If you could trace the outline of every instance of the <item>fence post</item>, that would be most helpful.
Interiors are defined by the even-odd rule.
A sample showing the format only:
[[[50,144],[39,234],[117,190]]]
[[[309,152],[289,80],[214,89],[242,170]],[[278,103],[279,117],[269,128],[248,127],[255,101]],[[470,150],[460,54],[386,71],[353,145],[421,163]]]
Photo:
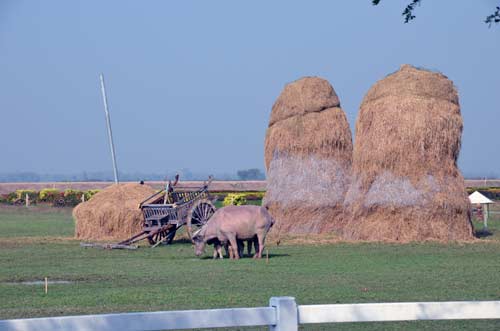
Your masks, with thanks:
[[[298,310],[296,302],[294,297],[271,297],[270,300],[269,305],[275,308],[276,312],[276,325],[270,326],[270,331],[298,331]]]

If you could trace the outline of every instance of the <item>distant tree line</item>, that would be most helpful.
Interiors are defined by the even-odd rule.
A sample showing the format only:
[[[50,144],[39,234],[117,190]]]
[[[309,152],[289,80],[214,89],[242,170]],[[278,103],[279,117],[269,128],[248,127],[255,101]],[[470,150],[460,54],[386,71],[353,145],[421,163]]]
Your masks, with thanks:
[[[237,173],[238,179],[243,180],[263,180],[266,178],[264,173],[259,169],[255,168],[251,168],[253,169],[242,170],[238,170]]]
[[[163,173],[124,172],[119,172],[119,177],[120,181],[164,181],[173,178],[179,172],[181,180],[206,180],[209,175],[213,175],[217,180],[260,180],[265,179],[265,174],[259,169],[253,169],[239,170],[235,173],[220,173],[194,172],[186,168],[174,171],[167,171]],[[22,172],[0,173],[0,182],[89,182],[114,181],[113,172],[85,172],[73,174],[43,174],[35,172]]]
[[[13,173],[0,173],[0,182],[60,182],[113,181],[113,176],[112,172],[84,172],[77,174],[41,174],[34,172],[15,172]],[[198,173],[192,172],[187,169],[182,169],[178,171],[170,171],[163,174],[134,172],[135,173],[119,173],[119,177],[121,181],[164,181],[167,179],[173,179],[176,173],[179,173],[181,180],[207,180],[209,173]],[[257,168],[239,170],[235,173],[213,173],[216,180],[266,180],[265,172]],[[464,175],[466,179],[493,179],[500,178],[500,173],[491,172],[485,173],[469,172],[465,172]]]

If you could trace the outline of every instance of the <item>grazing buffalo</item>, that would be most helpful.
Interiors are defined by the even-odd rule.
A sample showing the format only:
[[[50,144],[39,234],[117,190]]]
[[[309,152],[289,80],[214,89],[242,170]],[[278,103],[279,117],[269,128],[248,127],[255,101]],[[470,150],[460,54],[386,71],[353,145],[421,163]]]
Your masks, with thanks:
[[[253,240],[256,236],[258,245],[254,258],[261,258],[264,247],[265,238],[268,232],[274,223],[274,220],[265,207],[246,205],[244,206],[228,206],[217,210],[207,223],[198,231],[193,236],[193,241],[195,245],[195,255],[200,256],[203,252],[206,244],[211,243],[215,245],[216,251],[224,243],[229,243],[229,252],[232,253],[233,258],[238,259],[240,255],[238,247],[238,240]]]

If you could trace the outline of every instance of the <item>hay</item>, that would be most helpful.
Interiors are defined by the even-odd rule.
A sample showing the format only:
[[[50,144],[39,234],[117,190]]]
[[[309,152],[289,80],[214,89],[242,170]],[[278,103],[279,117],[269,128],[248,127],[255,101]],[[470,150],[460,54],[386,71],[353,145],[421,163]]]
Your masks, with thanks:
[[[325,80],[315,77],[306,77],[287,85],[273,106],[265,143],[265,158],[267,173],[267,191],[264,202],[276,220],[275,227],[279,233],[319,233],[333,229],[338,229],[341,222],[342,204],[349,182],[349,169],[351,165],[352,145],[351,132],[345,115],[340,106],[338,98],[330,84]]]
[[[133,183],[126,184],[111,185],[93,196],[89,201],[79,204],[73,211],[73,216],[76,222],[75,237],[79,239],[90,240],[124,240],[141,231],[143,220],[142,212],[138,208],[139,203],[155,192],[150,186]]]
[[[403,65],[400,70],[375,84],[369,91],[362,102],[356,125],[356,137],[353,154],[352,180],[344,202],[347,215],[347,223],[343,232],[344,240],[406,241],[438,240],[443,241],[473,239],[473,234],[469,214],[469,205],[463,178],[456,165],[461,145],[462,121],[457,92],[451,81],[444,75]]]
[[[300,115],[310,112],[318,112],[330,108],[340,107],[339,99],[331,85],[324,79],[317,77],[305,77],[290,84],[286,85],[284,89],[273,106],[269,124],[270,127],[277,122],[293,116]]]

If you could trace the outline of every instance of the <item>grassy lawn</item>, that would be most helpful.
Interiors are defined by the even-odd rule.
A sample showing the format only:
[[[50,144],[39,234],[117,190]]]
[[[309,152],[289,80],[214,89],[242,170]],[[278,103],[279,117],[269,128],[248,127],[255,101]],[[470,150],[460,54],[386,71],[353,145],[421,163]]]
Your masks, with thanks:
[[[202,260],[195,257],[191,245],[184,242],[152,249],[145,245],[134,251],[108,250],[80,247],[79,242],[72,238],[74,226],[70,210],[36,207],[32,209],[0,207],[0,319],[95,313],[192,309],[224,307],[266,306],[271,296],[294,296],[300,304],[412,301],[485,300],[500,300],[500,215],[496,214],[489,224],[492,234],[473,244],[448,244],[426,243],[401,245],[366,243],[353,244],[345,243],[319,245],[269,244],[269,264],[265,260],[257,261],[247,258],[237,261],[211,259],[211,249]],[[345,324],[334,326],[336,330],[500,330],[500,320],[486,321],[449,321]],[[67,280],[69,284],[50,284],[47,296],[42,285],[22,285],[17,282],[39,280]],[[307,326],[303,330],[334,329],[333,325],[325,326]]]

